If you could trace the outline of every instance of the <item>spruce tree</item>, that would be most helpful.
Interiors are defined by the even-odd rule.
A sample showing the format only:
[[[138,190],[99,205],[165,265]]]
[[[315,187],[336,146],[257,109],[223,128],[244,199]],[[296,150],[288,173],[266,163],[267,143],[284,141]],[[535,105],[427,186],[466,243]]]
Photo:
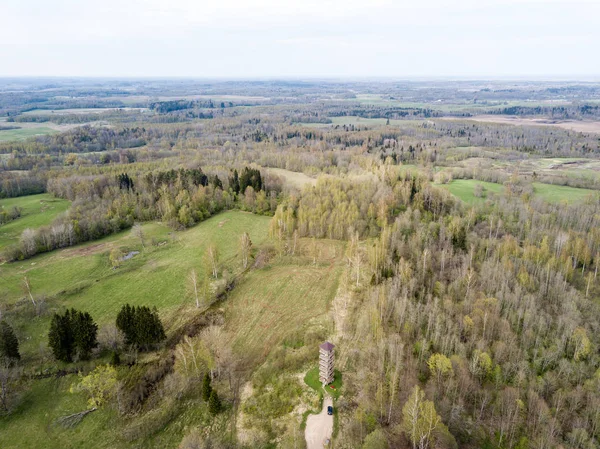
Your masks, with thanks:
[[[221,403],[217,393],[214,389],[210,395],[208,403],[209,410],[210,414],[214,416],[218,414],[221,410]]]
[[[204,401],[209,401],[212,391],[211,381],[210,377],[208,373],[206,373],[203,379],[202,390],[202,397]]]
[[[163,326],[158,315],[157,308],[151,309],[145,305],[140,307],[136,308],[135,315],[136,332],[137,344],[142,347],[146,347],[158,343],[166,338]]]
[[[97,335],[98,327],[88,312],[80,312],[73,309],[71,312],[71,326],[73,334],[74,346],[80,359],[85,360],[89,359],[92,349],[98,346]]]
[[[136,332],[135,325],[135,311],[134,307],[130,306],[129,304],[125,304],[121,309],[118,315],[116,321],[116,327],[124,334],[125,338],[125,342],[128,344],[135,344],[137,340],[135,332]]]
[[[0,359],[6,359],[10,363],[16,360],[20,359],[19,347],[19,343],[17,338],[12,327],[8,323],[4,321],[0,321]]]
[[[65,362],[71,362],[76,353],[80,359],[84,360],[90,357],[92,349],[98,345],[97,340],[97,332],[98,328],[96,324],[89,313],[71,309],[62,314],[54,314],[52,319],[48,336],[49,341],[49,345],[56,359]]]
[[[146,347],[158,343],[166,338],[165,332],[156,308],[152,309],[146,306],[133,307],[126,303],[122,308],[117,317],[116,326],[124,333],[126,343],[142,347]]]
[[[71,362],[72,358],[74,344],[74,340],[70,323],[70,314],[68,310],[63,316],[57,313],[54,314],[51,321],[48,337],[49,341],[48,344],[52,351],[55,358],[60,361]]]

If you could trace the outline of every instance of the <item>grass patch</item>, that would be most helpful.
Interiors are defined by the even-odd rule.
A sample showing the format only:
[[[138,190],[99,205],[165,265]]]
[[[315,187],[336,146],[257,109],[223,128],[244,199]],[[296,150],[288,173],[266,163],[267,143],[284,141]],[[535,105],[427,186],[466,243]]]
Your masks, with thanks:
[[[318,366],[309,370],[306,374],[304,378],[304,382],[310,387],[316,391],[322,399],[325,392],[319,379],[319,370]],[[342,385],[342,373],[338,370],[334,370],[334,382],[330,385],[326,386],[326,392],[335,399],[338,399],[341,393]]]
[[[301,190],[305,185],[316,185],[317,180],[308,176],[303,173],[295,172],[289,170],[277,168],[268,168],[269,172],[282,177],[285,181],[287,185],[288,184]]]
[[[546,201],[553,203],[568,202],[568,203],[583,202],[591,195],[598,194],[598,191],[587,189],[540,183],[534,182],[533,185],[535,194]]]
[[[157,306],[162,317],[174,317],[177,311],[192,307],[192,299],[188,293],[186,280],[191,269],[196,268],[199,272],[205,265],[205,252],[209,244],[214,244],[219,250],[222,269],[231,273],[241,270],[241,263],[238,256],[239,237],[244,231],[248,232],[254,245],[258,246],[266,240],[270,218],[237,211],[229,211],[210,218],[194,227],[181,232],[173,233],[166,226],[156,223],[146,223],[143,227],[149,241],[153,238],[167,243],[161,246],[142,248],[138,240],[127,231],[90,243],[37,256],[29,260],[0,265],[0,306],[13,304],[23,297],[21,282],[24,275],[28,275],[34,295],[51,297],[48,306],[52,308],[72,307],[89,312],[99,325],[113,322],[122,304]],[[19,332],[22,337],[22,352],[34,353],[45,342],[50,318],[46,316],[20,322]],[[122,264],[120,268],[113,270],[108,262],[108,254],[113,247],[141,250],[140,254]]]
[[[28,138],[38,136],[56,133],[59,131],[48,127],[29,127],[27,128],[12,129],[4,130],[0,130],[0,141],[17,141],[24,140]]]
[[[343,251],[339,250],[335,258],[329,261],[323,259],[315,265],[309,263],[300,256],[278,262],[264,268],[249,272],[242,283],[234,289],[225,306],[226,323],[233,336],[233,350],[252,363],[258,363],[266,358],[271,350],[307,323],[323,316],[336,293],[342,268],[341,255]],[[321,246],[339,245],[339,242],[330,242],[323,240]]]
[[[470,179],[459,179],[453,181],[448,184],[440,184],[439,187],[446,189],[456,197],[468,204],[479,204],[485,202],[488,192],[492,192],[498,194],[502,193],[505,187],[500,184],[493,183]],[[484,189],[482,198],[475,196],[475,186],[478,184],[482,185]]]
[[[21,234],[26,228],[38,228],[42,226],[50,224],[56,216],[68,209],[70,205],[69,201],[55,198],[49,194],[37,194],[28,196],[4,199],[0,199],[0,210],[4,209],[9,210],[16,206],[23,209],[21,217],[17,219],[0,226],[0,251],[10,245],[18,242]]]

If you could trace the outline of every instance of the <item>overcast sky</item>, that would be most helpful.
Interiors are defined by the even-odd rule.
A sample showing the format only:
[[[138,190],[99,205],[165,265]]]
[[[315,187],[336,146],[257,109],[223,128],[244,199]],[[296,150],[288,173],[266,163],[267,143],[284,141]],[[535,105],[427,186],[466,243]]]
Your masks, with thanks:
[[[67,76],[172,76],[195,77],[440,77],[449,76],[472,77],[600,77],[600,0],[420,0],[416,1],[386,0],[11,0],[0,0],[0,76],[40,75]]]

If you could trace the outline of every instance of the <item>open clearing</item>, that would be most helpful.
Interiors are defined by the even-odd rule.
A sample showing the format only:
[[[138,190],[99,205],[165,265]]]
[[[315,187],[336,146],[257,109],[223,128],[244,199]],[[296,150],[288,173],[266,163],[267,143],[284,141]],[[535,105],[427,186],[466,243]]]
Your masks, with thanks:
[[[48,126],[22,127],[19,123],[20,128],[16,129],[12,129],[4,130],[0,129],[0,141],[18,141],[27,139],[33,137],[55,133],[58,131]]]
[[[505,189],[502,185],[494,183],[468,179],[458,179],[446,184],[440,185],[438,186],[446,189],[455,196],[468,204],[474,204],[486,202],[488,192],[500,193]],[[477,184],[483,185],[484,189],[484,197],[476,197],[474,194],[474,189]]]
[[[17,219],[0,226],[0,250],[13,243],[17,243],[22,232],[27,228],[33,229],[50,224],[55,217],[68,209],[70,202],[66,200],[55,198],[49,194],[39,194],[15,198],[0,199],[0,209],[10,210],[15,206],[19,207],[23,209],[21,217]]]
[[[181,232],[172,233],[168,227],[157,223],[149,223],[142,225],[147,239],[146,249],[142,248],[140,242],[128,231],[86,244],[37,256],[26,261],[0,265],[0,288],[2,305],[13,304],[23,296],[21,282],[24,275],[28,275],[34,295],[45,295],[52,299],[48,304],[49,308],[72,307],[89,312],[99,325],[112,322],[123,304],[156,306],[163,317],[172,317],[178,309],[192,307],[192,300],[187,291],[187,277],[192,267],[200,271],[205,265],[205,250],[211,242],[218,248],[222,268],[231,272],[240,271],[238,256],[239,238],[244,231],[248,232],[254,245],[260,245],[266,238],[270,218],[237,211],[231,211],[214,216],[194,227]],[[19,332],[29,337],[22,345],[23,352],[33,351],[45,342],[50,316],[19,322]],[[123,263],[121,267],[115,270],[110,267],[108,256],[111,249],[116,247],[126,250],[139,250],[140,254]],[[159,246],[150,246],[151,238],[166,243]]]
[[[468,120],[483,122],[495,123],[522,126],[535,126],[556,127],[579,132],[596,133],[600,133],[600,121],[585,121],[563,120],[541,119],[525,118],[514,116],[486,115],[481,115],[479,116],[469,117]]]
[[[306,175],[306,174],[278,168],[268,168],[268,172],[269,172],[282,177],[288,185],[301,189],[306,185],[316,185],[317,180]]]
[[[81,108],[59,109],[35,109],[28,111],[22,113],[22,115],[34,115],[38,116],[61,115],[94,114],[98,114],[106,112],[115,111],[140,111],[147,110],[147,108],[122,107],[120,108]]]
[[[504,191],[504,185],[471,179],[457,179],[448,184],[438,185],[438,187],[445,188],[458,198],[468,204],[474,204],[486,202],[488,192],[500,194]],[[592,195],[598,194],[598,191],[587,189],[533,182],[532,184],[535,195],[551,203],[559,203],[565,201],[572,203],[575,202],[583,202]],[[475,186],[479,184],[485,188],[483,197],[475,197],[474,192]]]
[[[238,250],[240,233],[248,231],[257,250],[266,243],[270,218],[237,211],[229,211],[217,215],[187,230],[174,233],[161,223],[145,223],[143,227],[148,242],[145,250],[129,231],[86,244],[38,256],[26,261],[0,265],[0,306],[9,308],[23,297],[20,284],[24,274],[28,275],[35,295],[46,294],[49,311],[66,307],[89,311],[100,326],[113,322],[122,303],[157,306],[169,332],[174,322],[196,311],[186,288],[186,279],[192,266],[199,269],[204,265],[204,253],[209,243],[215,244],[219,251],[222,271],[241,273]],[[344,242],[320,240],[316,252],[316,265],[312,257],[312,240],[300,239],[296,256],[276,256],[262,268],[254,268],[241,276],[238,284],[222,303],[214,306],[223,309],[226,329],[230,331],[232,347],[250,366],[255,366],[267,357],[271,349],[282,343],[286,337],[305,328],[327,316],[328,307],[336,292],[343,267]],[[83,394],[69,394],[69,386],[78,379],[74,374],[59,378],[44,379],[34,382],[13,414],[3,420],[0,436],[0,447],[80,447],[93,435],[101,435],[96,446],[109,448],[132,447],[132,442],[123,437],[122,429],[129,424],[111,407],[100,409],[73,429],[64,429],[54,424],[57,418],[86,408]],[[27,320],[13,319],[13,324],[22,341],[21,349],[24,359],[33,359],[46,344],[49,321],[48,315]],[[197,404],[185,404],[185,413],[149,439],[136,442],[147,447],[175,447],[181,439],[181,425],[192,425],[200,420]],[[125,262],[116,270],[110,269],[107,252],[116,247],[140,250],[140,254]],[[148,244],[153,238],[155,242],[166,242],[154,247]],[[29,307],[25,301],[18,307]]]
[[[286,257],[275,263],[249,273],[242,284],[235,288],[226,304],[226,326],[233,334],[233,350],[253,361],[266,357],[271,349],[288,335],[308,324],[310,320],[324,315],[337,290],[342,267],[343,243],[321,239],[318,244],[322,252],[315,265],[308,257]]]

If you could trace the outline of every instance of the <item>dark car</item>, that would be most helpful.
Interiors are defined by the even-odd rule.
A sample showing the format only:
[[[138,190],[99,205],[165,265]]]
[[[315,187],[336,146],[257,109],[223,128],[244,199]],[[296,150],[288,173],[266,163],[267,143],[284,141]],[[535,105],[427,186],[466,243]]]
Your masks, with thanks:
[[[327,409],[327,414],[329,415],[333,415],[333,408],[332,406],[328,406]]]

